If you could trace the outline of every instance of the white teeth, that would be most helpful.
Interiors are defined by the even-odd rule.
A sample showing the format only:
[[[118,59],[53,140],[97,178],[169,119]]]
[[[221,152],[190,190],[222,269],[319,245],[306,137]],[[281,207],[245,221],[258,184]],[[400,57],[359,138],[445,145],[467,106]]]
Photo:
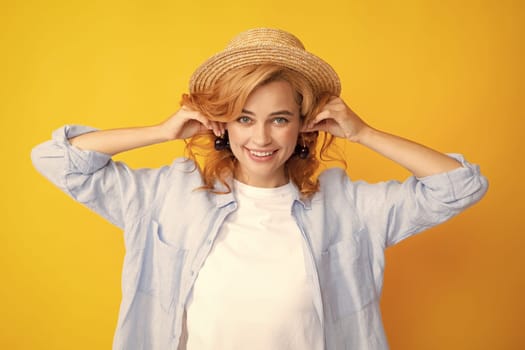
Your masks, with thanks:
[[[250,151],[251,154],[258,157],[262,157],[269,156],[273,154],[273,152],[262,152],[254,151]]]

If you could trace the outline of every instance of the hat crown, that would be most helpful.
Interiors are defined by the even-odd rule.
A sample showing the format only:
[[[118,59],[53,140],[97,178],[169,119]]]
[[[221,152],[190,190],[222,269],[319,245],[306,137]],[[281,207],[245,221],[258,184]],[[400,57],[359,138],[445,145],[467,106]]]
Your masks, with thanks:
[[[241,33],[232,39],[226,47],[227,50],[238,49],[246,47],[263,46],[271,46],[292,47],[298,49],[305,50],[304,46],[300,40],[292,34],[282,30],[269,28],[256,28]]]
[[[223,51],[215,54],[198,67],[190,79],[190,93],[202,92],[210,90],[226,73],[242,67],[269,64],[280,66],[297,72],[305,77],[311,85],[315,93],[327,93],[338,96],[342,90],[338,75],[330,65],[319,57],[307,51],[301,41],[294,35],[282,30],[270,28],[256,28],[240,33],[231,40]]]

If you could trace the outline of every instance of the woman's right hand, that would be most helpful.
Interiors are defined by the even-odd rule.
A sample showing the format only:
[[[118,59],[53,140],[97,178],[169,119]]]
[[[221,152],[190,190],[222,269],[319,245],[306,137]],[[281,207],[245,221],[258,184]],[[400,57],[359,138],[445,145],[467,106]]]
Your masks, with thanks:
[[[219,137],[224,133],[225,128],[225,124],[220,122],[212,121],[197,111],[192,110],[185,106],[183,106],[178,111],[158,126],[163,130],[163,133],[168,140],[183,139],[189,138],[198,134],[204,134],[212,132]]]
[[[133,149],[172,140],[189,138],[199,133],[209,133],[211,130],[215,135],[220,136],[224,131],[226,124],[210,120],[198,112],[185,107],[182,108],[162,123],[152,126],[101,130],[83,134],[69,139],[71,144],[81,149],[96,151],[112,155]]]

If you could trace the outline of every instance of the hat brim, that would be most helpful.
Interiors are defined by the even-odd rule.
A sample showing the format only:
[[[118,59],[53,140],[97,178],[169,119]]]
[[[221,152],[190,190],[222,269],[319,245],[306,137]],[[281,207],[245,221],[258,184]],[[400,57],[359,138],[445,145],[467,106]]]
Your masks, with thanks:
[[[206,91],[214,85],[225,73],[234,69],[250,65],[261,64],[274,64],[282,66],[298,72],[304,76],[310,83],[314,89],[314,93],[328,93],[332,95],[339,96],[341,91],[341,86],[339,78],[337,74],[329,64],[320,58],[304,50],[298,48],[272,45],[259,45],[241,48],[227,49],[213,56],[204,62],[193,74],[190,80],[190,93],[201,92]]]

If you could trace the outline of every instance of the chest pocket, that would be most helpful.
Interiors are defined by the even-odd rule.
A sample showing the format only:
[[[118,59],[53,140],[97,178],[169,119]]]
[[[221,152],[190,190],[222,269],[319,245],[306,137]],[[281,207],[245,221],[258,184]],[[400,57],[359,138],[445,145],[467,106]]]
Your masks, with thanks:
[[[159,299],[160,305],[164,311],[169,312],[174,300],[178,299],[182,276],[182,272],[187,253],[187,250],[178,248],[164,241],[161,234],[161,228],[157,222],[152,221],[151,226],[151,234],[150,239],[146,244],[139,285],[139,289],[142,293],[146,293]]]
[[[369,260],[369,256],[366,244],[362,244],[359,235],[354,235],[352,238],[341,241],[330,246],[321,254],[320,269],[320,280],[322,285],[324,308],[328,312],[328,316],[334,323],[338,320],[361,310],[375,298],[375,291],[371,267]]]

